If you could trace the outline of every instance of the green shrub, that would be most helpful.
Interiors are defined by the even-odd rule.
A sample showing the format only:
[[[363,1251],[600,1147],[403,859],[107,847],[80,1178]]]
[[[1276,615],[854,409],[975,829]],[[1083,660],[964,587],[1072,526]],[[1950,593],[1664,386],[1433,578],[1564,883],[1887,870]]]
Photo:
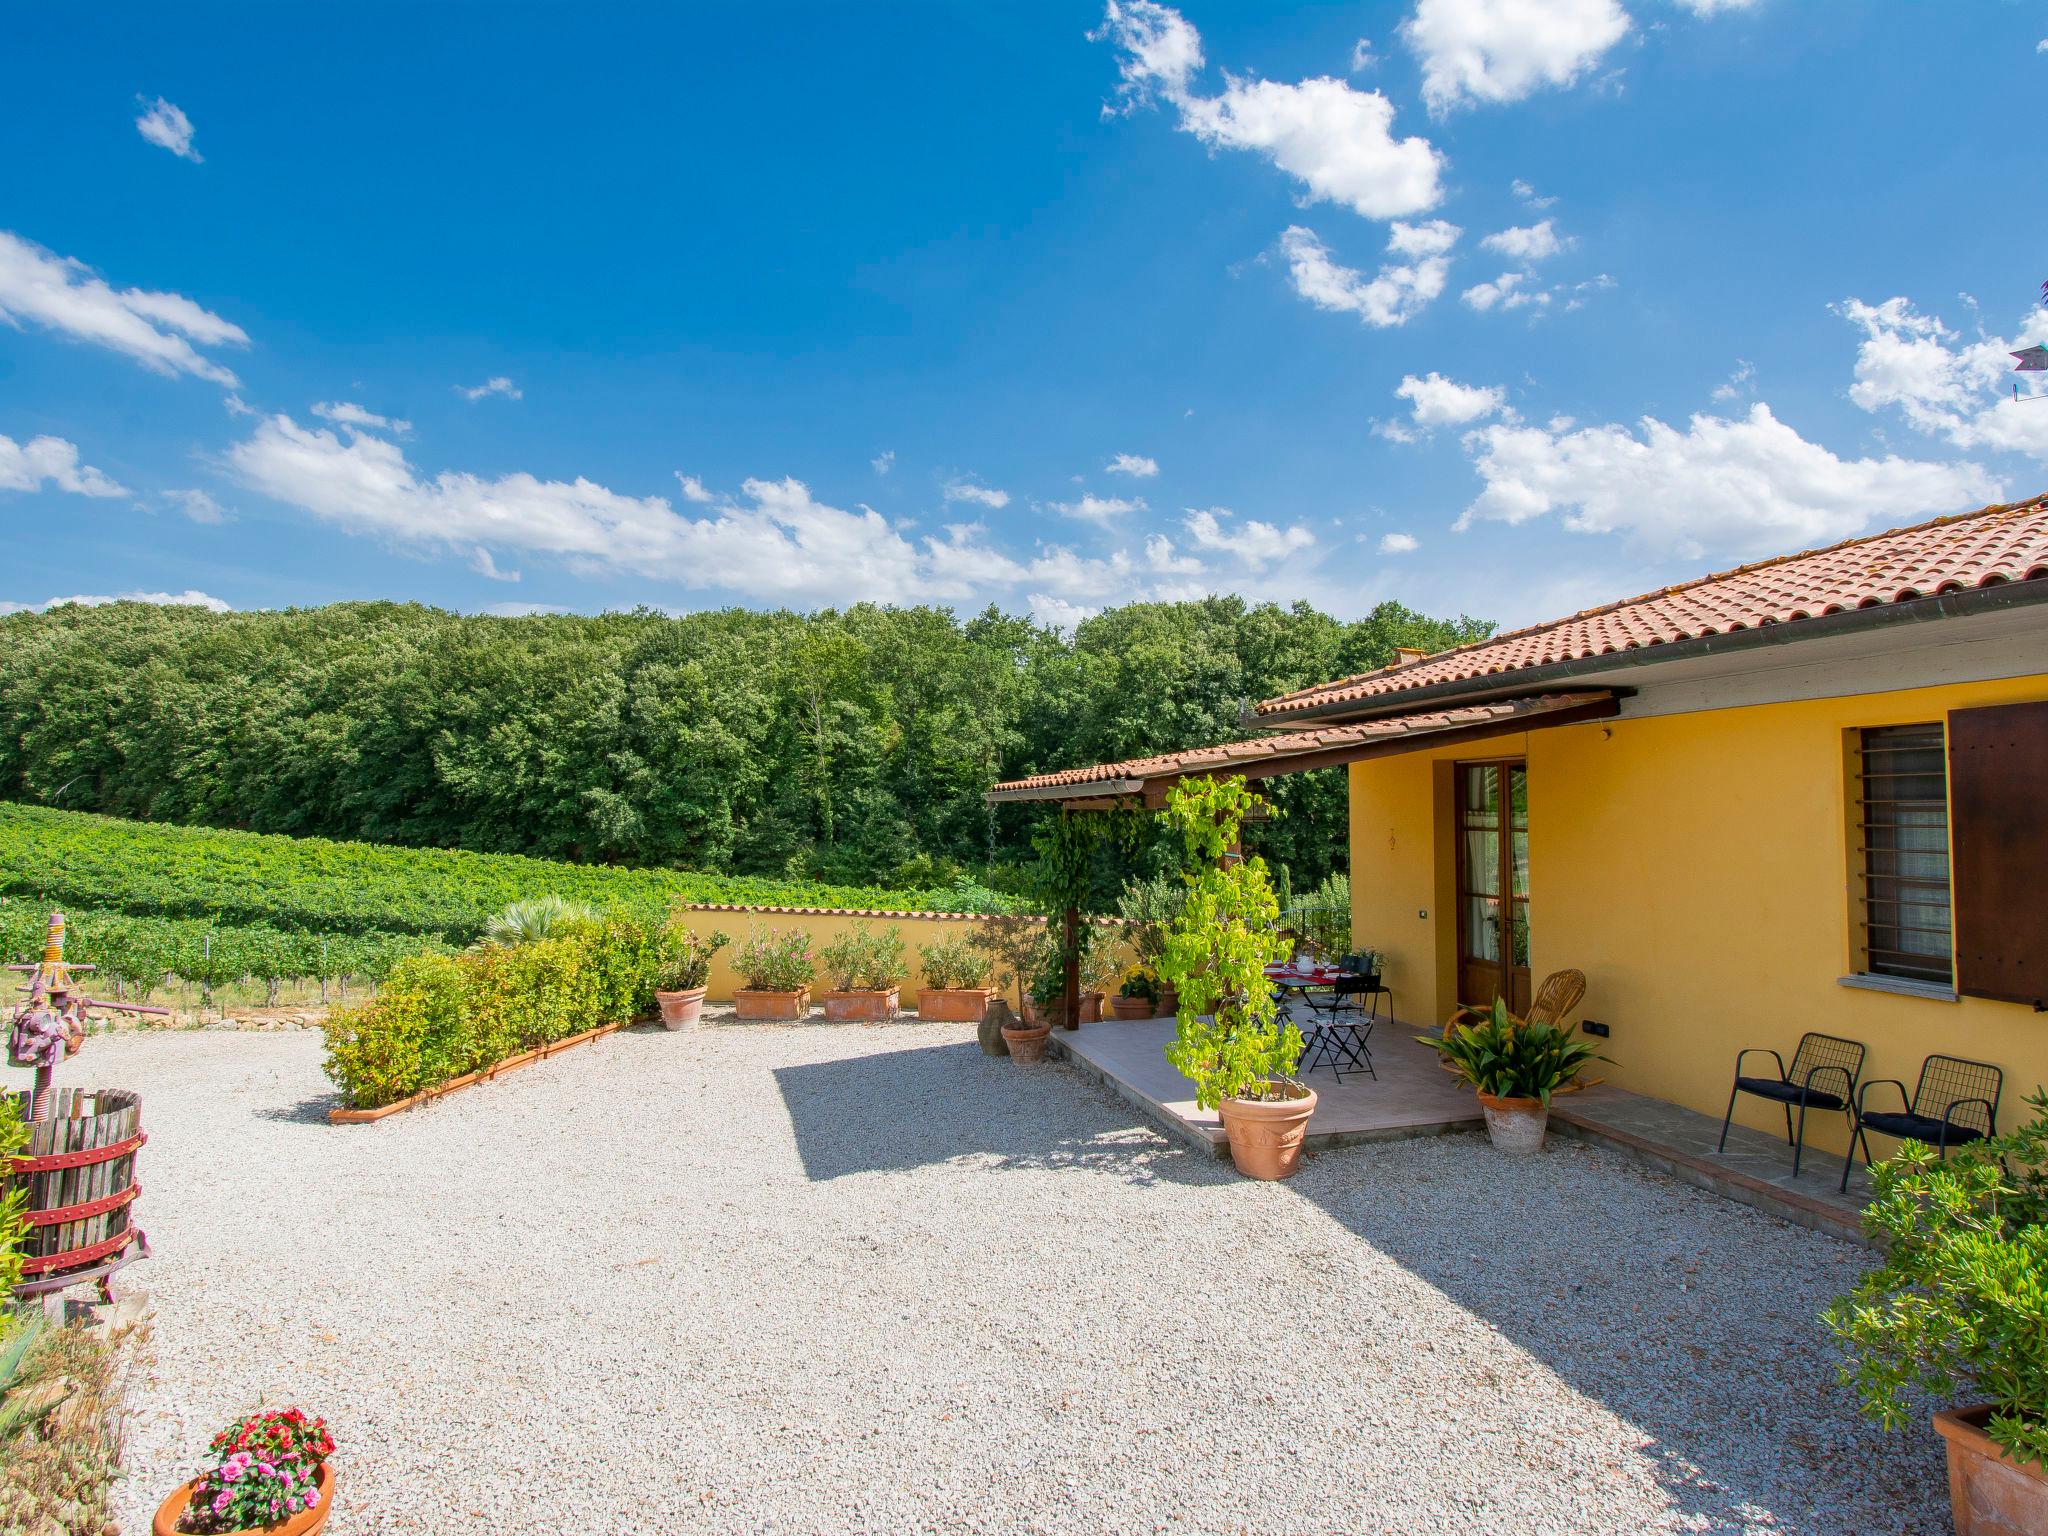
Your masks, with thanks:
[[[2012,1458],[2048,1469],[2048,1093],[2038,1090],[2027,1099],[2035,1117],[2016,1131],[1954,1150],[1944,1162],[1929,1146],[1911,1141],[1872,1170],[1876,1195],[1863,1217],[1885,1260],[1828,1309],[1822,1320],[1851,1353],[1840,1374],[1860,1395],[1865,1412],[1891,1430],[1911,1420],[1920,1393],[1957,1404],[1988,1399],[1995,1407],[1985,1431]]]
[[[24,1215],[28,1194],[25,1184],[0,1179],[0,1311],[20,1279],[24,1245],[28,1229]],[[0,1168],[10,1167],[9,1159],[24,1152],[29,1143],[29,1131],[23,1120],[20,1100],[14,1093],[0,1090]]]
[[[374,1108],[488,1066],[510,1055],[608,1024],[648,1016],[663,956],[662,939],[639,924],[617,917],[574,924],[558,936],[511,945],[482,947],[459,955],[418,955],[396,963],[373,1001],[330,1012],[324,1025],[328,1072],[352,1108]]]
[[[482,941],[489,945],[513,946],[556,937],[568,931],[593,926],[600,921],[597,911],[587,903],[569,900],[557,895],[546,895],[512,903],[485,921]]]
[[[944,990],[973,989],[984,985],[990,970],[990,959],[966,937],[940,940],[918,947],[924,981],[927,987]]]
[[[1283,914],[1288,923],[1319,955],[1332,960],[1342,958],[1352,951],[1352,921],[1350,884],[1347,874],[1337,873],[1332,875]]]
[[[843,934],[820,951],[819,961],[834,991],[882,990],[900,983],[906,970],[905,948],[900,929],[893,926],[879,931],[863,921],[851,923]]]
[[[1148,879],[1131,881],[1119,897],[1118,914],[1123,920],[1123,936],[1139,961],[1148,966],[1156,966],[1164,952],[1168,927],[1179,917],[1187,898],[1186,882],[1171,874],[1161,874]]]
[[[726,933],[715,931],[707,936],[699,934],[689,927],[683,914],[678,913],[661,929],[656,984],[658,991],[675,992],[697,989],[707,985],[713,957],[731,942]]]
[[[808,985],[815,975],[808,934],[799,929],[773,930],[756,927],[736,950],[732,962],[747,990],[791,992]]]

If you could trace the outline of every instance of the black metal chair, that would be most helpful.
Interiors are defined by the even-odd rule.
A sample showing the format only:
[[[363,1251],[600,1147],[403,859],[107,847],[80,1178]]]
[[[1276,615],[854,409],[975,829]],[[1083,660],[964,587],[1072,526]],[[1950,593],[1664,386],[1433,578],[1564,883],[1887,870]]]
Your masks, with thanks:
[[[1927,1056],[1910,1102],[1902,1080],[1874,1080],[1863,1085],[1857,1094],[1852,1123],[1851,1157],[1860,1141],[1866,1170],[1872,1160],[1867,1134],[1870,1130],[1892,1138],[1918,1140],[1936,1148],[1945,1159],[1948,1149],[1995,1135],[1996,1113],[2002,1090],[2002,1069],[1987,1063],[1935,1054]],[[1898,1111],[1871,1110],[1867,1103],[1870,1090],[1885,1086],[1896,1087],[1901,1107]],[[1846,1158],[1840,1189],[1845,1191],[1852,1162]]]
[[[1795,1150],[1792,1171],[1796,1178],[1803,1154],[1804,1124],[1808,1108],[1843,1112],[1852,1119],[1857,1083],[1867,1048],[1862,1043],[1815,1032],[1802,1034],[1789,1069],[1776,1049],[1750,1048],[1739,1051],[1735,1077],[1717,1153],[1724,1152],[1737,1096],[1746,1093],[1780,1103],[1785,1112],[1788,1144]],[[1743,1064],[1748,1054],[1770,1054],[1776,1061],[1779,1073],[1775,1078],[1743,1075]],[[1799,1111],[1796,1131],[1792,1112],[1795,1104]]]
[[[1394,1017],[1393,993],[1383,983],[1377,962],[1364,955],[1354,954],[1345,957],[1341,968],[1367,979],[1370,985],[1363,991],[1371,1006],[1371,1011],[1376,1019],[1378,1010],[1377,1001],[1380,996],[1386,998],[1389,1017]]]
[[[1305,1054],[1302,1072],[1310,1072],[1318,1065],[1328,1064],[1340,1084],[1346,1072],[1362,1072],[1377,1079],[1368,1044],[1378,1016],[1361,1002],[1376,989],[1368,977],[1347,974],[1338,976],[1320,1000],[1315,992],[1304,991],[1303,998],[1316,1018],[1310,1035],[1311,1049]]]

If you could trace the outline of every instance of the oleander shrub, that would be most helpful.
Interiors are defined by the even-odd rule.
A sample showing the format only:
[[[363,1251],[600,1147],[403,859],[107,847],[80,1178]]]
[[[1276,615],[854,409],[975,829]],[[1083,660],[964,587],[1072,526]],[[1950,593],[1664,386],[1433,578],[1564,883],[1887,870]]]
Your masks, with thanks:
[[[486,946],[454,955],[422,955],[396,964],[374,1000],[330,1012],[324,1026],[328,1070],[350,1108],[377,1108],[516,1054],[608,1024],[650,1015],[664,954],[660,935],[626,918],[612,917],[575,925],[558,936],[511,945]]]
[[[747,990],[792,992],[808,985],[815,977],[816,969],[810,949],[810,936],[801,929],[774,930],[756,926],[735,950],[732,963]]]
[[[920,946],[918,951],[925,986],[941,990],[960,990],[980,988],[986,984],[991,966],[990,958],[966,937],[939,940]]]
[[[819,962],[832,989],[840,992],[882,990],[900,983],[906,970],[905,948],[900,929],[893,926],[878,931],[866,922],[854,922],[837,938],[820,951]]]

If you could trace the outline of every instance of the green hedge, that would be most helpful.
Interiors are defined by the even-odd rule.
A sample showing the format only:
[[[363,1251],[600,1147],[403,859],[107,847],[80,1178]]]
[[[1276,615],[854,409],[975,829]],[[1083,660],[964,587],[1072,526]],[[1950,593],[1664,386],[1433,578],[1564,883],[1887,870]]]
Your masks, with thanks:
[[[587,930],[515,946],[419,956],[395,964],[374,1001],[331,1012],[322,1027],[327,1046],[326,1069],[351,1109],[377,1108],[526,1050],[607,1024],[651,1016],[660,953],[656,933],[638,923],[615,917]]]

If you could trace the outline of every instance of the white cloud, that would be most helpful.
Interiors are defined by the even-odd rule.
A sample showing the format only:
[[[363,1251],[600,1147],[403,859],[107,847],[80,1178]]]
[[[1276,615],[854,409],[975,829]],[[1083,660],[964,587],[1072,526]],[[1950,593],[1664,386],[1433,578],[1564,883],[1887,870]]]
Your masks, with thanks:
[[[1490,282],[1483,282],[1465,290],[1461,296],[1463,302],[1476,311],[1485,312],[1497,307],[1507,311],[1527,307],[1546,308],[1552,301],[1552,294],[1547,290],[1527,287],[1531,275],[1525,272],[1506,272]]]
[[[0,602],[0,614],[38,612],[67,605],[94,607],[123,602],[145,603],[163,606],[188,606],[203,607],[215,613],[233,612],[232,606],[223,600],[193,589],[176,594],[159,591],[131,591],[108,595],[76,595],[65,597],[53,597],[39,603]]]
[[[1380,61],[1373,53],[1370,39],[1361,37],[1355,42],[1350,63],[1350,72],[1357,73],[1377,66]]]
[[[1424,137],[1393,137],[1394,107],[1380,92],[1358,92],[1346,82],[1326,75],[1292,84],[1226,75],[1224,91],[1212,96],[1197,95],[1192,85],[1204,62],[1199,34],[1176,10],[1149,0],[1109,0],[1101,28],[1090,36],[1109,39],[1119,52],[1120,98],[1126,112],[1161,97],[1178,111],[1180,127],[1211,147],[1256,151],[1304,185],[1306,201],[1334,201],[1374,220],[1408,216],[1429,210],[1441,202],[1443,157]]]
[[[1897,458],[1844,460],[1780,422],[1761,401],[1740,418],[1694,415],[1685,431],[1646,417],[1635,432],[1616,424],[1579,428],[1563,419],[1543,427],[1504,422],[1475,430],[1464,439],[1485,487],[1457,524],[1462,529],[1477,519],[1520,523],[1557,511],[1572,532],[1621,534],[1647,550],[1696,560],[1710,551],[1746,558],[1847,537],[1877,522],[1906,522],[1997,500],[2000,484],[1978,466]]]
[[[1531,226],[1512,227],[1484,237],[1480,242],[1483,248],[1499,253],[1516,263],[1527,264],[1546,259],[1559,253],[1573,243],[1567,238],[1562,238],[1557,234],[1553,219],[1545,219]]]
[[[1475,103],[1504,103],[1521,99],[1543,87],[1568,87],[1629,31],[1630,19],[1617,0],[1418,0],[1414,16],[1401,26],[1401,36],[1423,65],[1423,95],[1433,113]]]
[[[456,386],[456,392],[466,399],[473,402],[497,394],[513,400],[523,399],[523,391],[507,376],[493,376],[477,386]]]
[[[485,605],[479,612],[489,616],[509,618],[560,615],[574,611],[565,606],[545,603],[508,601]]]
[[[192,145],[194,129],[187,115],[178,107],[159,96],[152,102],[145,102],[145,111],[136,120],[136,126],[142,137],[182,158],[198,164],[203,158]]]
[[[1041,625],[1070,635],[1079,624],[1099,612],[1101,607],[1077,605],[1052,594],[1035,592],[1028,595],[1028,605],[1032,619]]]
[[[946,483],[942,488],[943,499],[949,504],[959,502],[971,503],[998,510],[1008,505],[1011,498],[1006,491],[988,487],[963,479],[956,479]]]
[[[78,447],[63,439],[46,435],[33,438],[24,446],[4,435],[0,435],[0,491],[39,491],[46,482],[61,491],[96,498],[120,497],[131,494],[122,486],[95,468],[81,464]]]
[[[2012,350],[2048,339],[2048,312],[2033,310],[2011,340],[1994,336],[1968,341],[1936,316],[1918,311],[1907,299],[1895,297],[1874,306],[1852,298],[1837,306],[1837,312],[1863,331],[1849,397],[1867,412],[1896,408],[1912,427],[1962,448],[2017,452],[2048,462],[2048,403],[2031,394],[2015,400],[2009,391],[2014,380]]]
[[[886,476],[891,472],[895,459],[894,449],[884,451],[870,461],[872,469],[879,476]]]
[[[1514,196],[1526,205],[1540,211],[1554,206],[1558,200],[1555,196],[1539,196],[1532,184],[1523,179],[1517,178],[1511,182],[1511,190]]]
[[[698,477],[677,471],[675,476],[679,483],[681,494],[686,501],[697,504],[709,503],[715,499],[713,493],[707,489]]]
[[[1049,503],[1052,509],[1070,517],[1105,522],[1128,513],[1147,509],[1145,501],[1141,498],[1102,497],[1092,493],[1086,493],[1078,501],[1070,503]]]
[[[1675,0],[1682,7],[1698,16],[1710,16],[1728,11],[1745,10],[1755,4],[1757,0]]]
[[[319,402],[310,407],[312,414],[342,426],[357,429],[387,430],[403,436],[411,432],[412,424],[408,421],[391,418],[374,413],[357,404],[349,402]]]
[[[1391,532],[1382,536],[1378,544],[1379,552],[1390,554],[1401,554],[1414,552],[1420,547],[1418,538],[1403,532]]]
[[[1433,371],[1424,377],[1405,375],[1395,392],[1396,396],[1411,401],[1411,416],[1415,425],[1425,430],[1466,424],[1504,409],[1507,395],[1503,386],[1466,386]]]
[[[1449,271],[1449,251],[1461,232],[1454,226],[1438,219],[1422,225],[1393,223],[1388,248],[1397,259],[1386,262],[1372,279],[1333,260],[1328,250],[1312,231],[1292,225],[1280,237],[1295,291],[1320,309],[1357,314],[1362,323],[1381,328],[1403,325],[1442,293]]]
[[[1226,553],[1259,568],[1275,563],[1314,545],[1315,539],[1311,531],[1299,525],[1282,528],[1263,521],[1249,520],[1229,528],[1224,527],[1224,519],[1233,519],[1233,514],[1225,508],[1207,510],[1187,509],[1183,524],[1197,548]]]
[[[237,383],[233,372],[197,351],[195,346],[246,345],[249,339],[243,330],[178,294],[131,289],[116,291],[83,264],[0,230],[0,320],[32,322],[76,339],[122,352],[149,369],[168,376],[184,373],[232,387]]]
[[[164,497],[178,506],[185,517],[196,524],[218,525],[228,520],[228,513],[211,494],[202,489],[167,490]]]
[[[1723,402],[1732,401],[1754,393],[1755,365],[1746,359],[1738,359],[1738,367],[1727,380],[1712,391],[1712,399]]]
[[[1149,478],[1158,476],[1159,464],[1151,457],[1119,452],[1106,466],[1106,472],[1122,474],[1136,478]]]

